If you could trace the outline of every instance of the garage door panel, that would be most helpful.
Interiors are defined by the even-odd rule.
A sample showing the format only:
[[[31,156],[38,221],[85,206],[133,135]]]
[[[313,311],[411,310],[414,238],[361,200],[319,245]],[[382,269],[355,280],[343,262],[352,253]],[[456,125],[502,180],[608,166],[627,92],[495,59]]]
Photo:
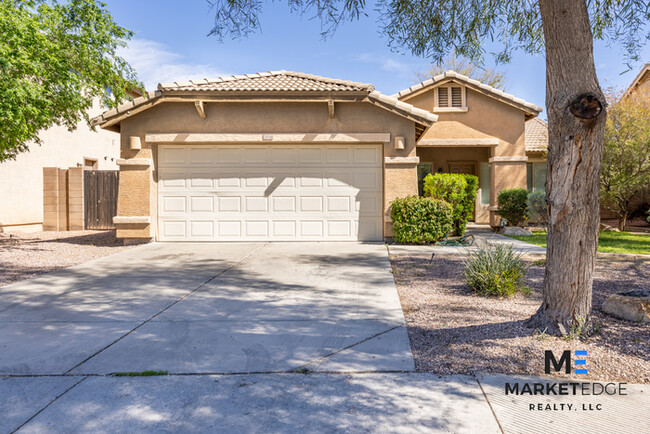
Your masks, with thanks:
[[[167,166],[174,165],[183,165],[187,164],[187,149],[184,147],[166,147],[160,149],[158,159],[161,166],[163,165]]]
[[[237,147],[220,147],[216,149],[216,160],[218,165],[226,165],[239,164],[243,162],[242,156],[242,152],[241,148]]]
[[[353,174],[353,180],[352,185],[356,188],[360,189],[373,190],[375,191],[380,189],[380,181],[381,183],[380,175],[376,172],[364,171],[366,172],[358,172]]]
[[[381,159],[383,155],[379,147],[374,147],[370,148],[366,147],[358,147],[353,149],[353,160],[356,166],[364,165],[367,166],[375,167],[381,164]]]
[[[244,181],[243,184],[246,188],[265,188],[268,186],[269,182],[268,178],[264,172],[259,172],[257,173],[246,173],[242,176]]]
[[[173,239],[182,240],[187,238],[187,226],[186,221],[182,220],[163,220],[160,228],[162,236],[166,239]]]
[[[196,238],[200,238],[209,240],[214,238],[214,220],[206,220],[202,221],[198,220],[191,220],[190,223],[190,232],[189,236],[194,239]]]
[[[226,220],[217,222],[218,230],[218,237],[225,239],[237,239],[241,238],[242,232],[241,234],[242,222],[238,220],[232,220],[230,221]]]
[[[350,238],[354,235],[352,230],[353,228],[352,222],[347,220],[328,220],[327,223],[327,233],[328,237],[333,238]]]
[[[318,239],[322,239],[324,235],[324,229],[325,223],[321,220],[307,220],[305,221],[300,221],[300,233],[301,237],[307,238]]]
[[[163,241],[314,240],[381,240],[382,233],[382,147],[371,145],[329,145],[325,146],[305,145],[298,146],[269,144],[249,146],[212,145],[187,147],[169,146],[174,152],[167,152],[167,146],[161,146],[159,152],[159,240]]]
[[[269,237],[269,222],[265,220],[258,221],[254,220],[250,220],[245,222],[246,233],[246,237],[250,238],[261,239],[265,239]]]
[[[214,213],[215,209],[214,204],[214,196],[190,196],[190,213]]]
[[[302,165],[318,165],[322,164],[323,158],[324,149],[320,147],[309,146],[311,147],[304,147],[300,148],[298,152],[299,156],[299,163]]]
[[[245,199],[245,212],[268,212],[268,197],[263,197],[246,196]]]
[[[333,164],[347,164],[352,161],[350,154],[352,149],[349,147],[340,147],[332,146],[326,148],[326,164],[330,165]]]
[[[191,164],[197,166],[205,166],[209,167],[213,165],[215,161],[216,154],[214,148],[206,147],[191,147],[187,149],[187,161]]]
[[[161,210],[165,213],[183,213],[187,212],[187,205],[186,207],[187,198],[184,196],[163,196],[161,204]]]
[[[300,196],[300,212],[308,213],[312,213],[316,212],[319,213],[323,211],[323,196]]]
[[[186,173],[187,179],[187,184],[189,188],[194,189],[201,189],[212,190],[214,187],[214,182],[215,174],[211,171],[194,171],[191,175]]]
[[[267,147],[261,146],[249,146],[242,149],[243,161],[250,165],[263,165],[268,164],[270,151]]]
[[[327,212],[344,212],[348,213],[351,209],[351,198],[348,196],[327,196]]]
[[[241,212],[241,197],[237,196],[219,196],[218,199],[218,213],[238,212],[236,213]]]
[[[283,238],[294,239],[296,236],[296,221],[292,220],[286,220],[284,221],[280,220],[278,221],[273,221],[273,236],[277,238]]]
[[[355,211],[356,211],[362,214],[369,214],[375,216],[381,213],[382,209],[382,204],[377,195],[371,194],[364,194],[362,195],[358,195],[355,199]]]
[[[186,188],[186,171],[182,169],[165,169],[159,176],[159,188],[164,189],[172,190],[173,189],[182,189]]]

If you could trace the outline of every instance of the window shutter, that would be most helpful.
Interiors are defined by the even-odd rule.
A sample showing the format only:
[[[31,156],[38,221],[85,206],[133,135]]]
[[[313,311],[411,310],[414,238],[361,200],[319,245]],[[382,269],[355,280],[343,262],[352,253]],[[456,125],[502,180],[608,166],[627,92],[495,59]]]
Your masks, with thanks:
[[[439,87],[438,90],[438,107],[449,107],[448,94],[448,88],[446,87]]]
[[[458,87],[452,87],[451,89],[451,93],[452,107],[462,107],[462,88]]]

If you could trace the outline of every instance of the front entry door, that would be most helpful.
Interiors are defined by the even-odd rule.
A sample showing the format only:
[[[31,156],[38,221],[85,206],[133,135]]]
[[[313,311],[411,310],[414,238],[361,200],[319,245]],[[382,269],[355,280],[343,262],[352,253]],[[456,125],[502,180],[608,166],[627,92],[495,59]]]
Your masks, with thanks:
[[[476,162],[448,162],[448,169],[449,173],[464,174],[468,174],[476,176]]]

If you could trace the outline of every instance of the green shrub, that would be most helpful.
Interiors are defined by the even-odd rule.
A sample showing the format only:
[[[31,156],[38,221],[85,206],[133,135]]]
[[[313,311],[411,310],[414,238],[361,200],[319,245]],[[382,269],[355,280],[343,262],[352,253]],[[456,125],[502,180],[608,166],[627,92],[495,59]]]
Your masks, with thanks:
[[[502,218],[506,219],[509,226],[517,226],[527,220],[527,208],[528,191],[522,188],[516,188],[512,189],[504,189],[498,194],[497,201],[498,207],[497,212]]]
[[[391,205],[391,217],[393,224],[394,240],[401,243],[413,243],[418,244],[433,243],[443,239],[452,228],[452,209],[451,205],[444,201],[414,196],[395,199]]]
[[[465,266],[464,276],[467,284],[478,294],[492,296],[513,296],[518,290],[525,293],[529,291],[523,280],[528,268],[522,259],[522,255],[515,253],[510,245],[497,245],[480,247],[477,251],[469,253],[468,257],[463,261]]]
[[[543,191],[536,191],[529,194],[528,199],[528,216],[530,220],[533,220],[538,223],[545,227],[549,226],[548,225],[549,217],[548,208],[548,204],[546,198],[546,193]]]
[[[424,190],[425,196],[445,201],[451,204],[453,209],[453,226],[455,234],[459,236],[464,234],[467,225],[467,221],[473,216],[475,203],[478,187],[478,179],[475,175],[457,174],[447,174],[438,173],[427,175],[424,180]]]

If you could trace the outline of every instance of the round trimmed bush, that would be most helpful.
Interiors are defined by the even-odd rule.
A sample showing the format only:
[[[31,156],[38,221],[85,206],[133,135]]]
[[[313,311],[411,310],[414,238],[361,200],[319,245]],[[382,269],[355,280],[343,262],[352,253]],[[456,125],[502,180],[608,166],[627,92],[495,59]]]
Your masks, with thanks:
[[[435,199],[444,200],[452,205],[454,231],[455,235],[460,236],[464,234],[469,219],[473,216],[478,187],[478,179],[475,175],[444,173],[436,173],[425,176],[423,189],[426,197],[430,197]]]
[[[412,196],[408,197],[395,199],[391,205],[391,217],[393,224],[394,240],[401,243],[421,244],[434,243],[443,239],[451,230],[453,226],[453,213],[452,206],[445,201],[423,197]]]
[[[526,189],[520,188],[515,188],[513,189],[505,189],[500,192],[497,197],[498,208],[497,212],[502,218],[506,219],[509,226],[517,226],[527,220],[528,203],[528,193]]]

